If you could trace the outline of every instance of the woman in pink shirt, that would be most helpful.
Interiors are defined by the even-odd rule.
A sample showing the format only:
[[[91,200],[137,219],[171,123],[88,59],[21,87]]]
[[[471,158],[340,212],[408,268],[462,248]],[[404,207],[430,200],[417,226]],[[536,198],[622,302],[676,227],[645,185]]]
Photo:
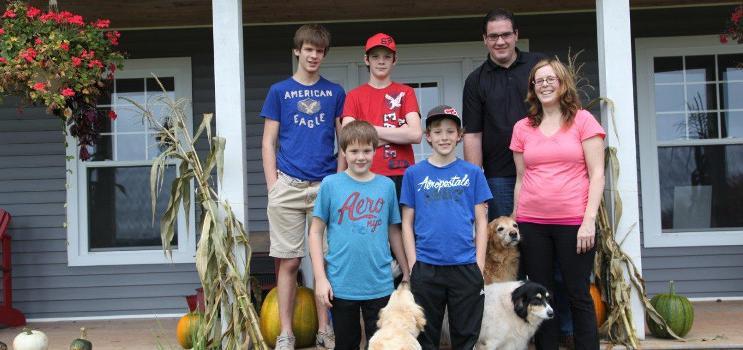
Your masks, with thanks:
[[[574,79],[562,63],[554,58],[541,60],[531,71],[527,100],[531,105],[528,116],[515,124],[510,148],[513,152],[517,175],[514,196],[514,213],[522,234],[520,246],[523,272],[533,281],[543,284],[551,291],[555,288],[553,261],[558,261],[570,304],[576,349],[599,349],[599,343],[595,313],[589,291],[589,278],[593,268],[595,249],[596,217],[604,186],[604,130],[588,111],[582,110]],[[543,323],[536,336],[537,349],[558,349],[558,322],[554,319]]]

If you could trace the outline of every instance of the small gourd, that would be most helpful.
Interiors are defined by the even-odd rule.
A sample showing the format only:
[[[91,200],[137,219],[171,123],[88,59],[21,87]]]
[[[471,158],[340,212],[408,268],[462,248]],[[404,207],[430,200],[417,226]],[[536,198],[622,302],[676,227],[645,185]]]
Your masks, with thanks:
[[[669,281],[669,294],[659,294],[653,297],[650,302],[658,313],[666,322],[671,330],[680,337],[685,336],[690,330],[693,324],[694,316],[694,310],[690,301],[685,297],[675,293],[674,281]],[[661,324],[656,323],[651,317],[647,317],[648,328],[654,336],[665,338],[672,338],[670,334],[663,328]]]
[[[92,350],[92,343],[88,340],[86,338],[86,330],[83,326],[80,330],[81,330],[81,334],[80,338],[73,340],[70,346],[70,350]]]
[[[177,327],[176,331],[177,339],[178,343],[185,349],[190,349],[194,346],[193,341],[198,331],[199,324],[201,321],[202,315],[197,312],[189,312],[180,318]]]
[[[596,318],[598,327],[601,327],[606,320],[607,316],[606,304],[602,301],[601,293],[595,283],[590,283],[590,294],[593,301]]]
[[[24,328],[22,332],[15,337],[13,343],[13,350],[47,350],[49,344],[47,336],[43,332],[36,330],[32,330],[29,328]]]

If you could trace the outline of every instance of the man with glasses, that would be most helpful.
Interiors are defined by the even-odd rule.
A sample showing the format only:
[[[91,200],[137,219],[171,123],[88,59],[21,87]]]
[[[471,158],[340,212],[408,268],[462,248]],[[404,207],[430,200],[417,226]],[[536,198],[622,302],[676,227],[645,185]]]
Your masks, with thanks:
[[[504,215],[511,215],[513,208],[513,194],[516,173],[512,153],[509,148],[514,124],[527,115],[528,106],[525,102],[528,85],[528,78],[530,71],[538,61],[547,56],[539,53],[522,52],[516,48],[519,32],[512,12],[505,9],[496,9],[489,12],[483,19],[482,36],[484,44],[489,52],[485,62],[473,71],[466,80],[463,93],[464,153],[465,160],[483,167],[493,198],[489,203],[488,214],[489,220]]]

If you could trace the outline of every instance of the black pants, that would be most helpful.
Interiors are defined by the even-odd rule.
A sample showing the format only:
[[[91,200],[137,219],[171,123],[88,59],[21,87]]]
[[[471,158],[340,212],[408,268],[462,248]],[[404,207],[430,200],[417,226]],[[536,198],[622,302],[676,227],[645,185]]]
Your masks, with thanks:
[[[479,337],[484,306],[483,279],[482,275],[477,264],[445,266],[439,266],[418,262],[412,268],[411,281],[411,290],[417,303],[423,308],[427,323],[423,332],[419,335],[418,340],[424,350],[439,350],[440,336],[445,307],[448,305],[450,330],[452,349],[473,349]]]
[[[593,268],[595,253],[595,247],[583,254],[576,254],[578,225],[550,225],[519,222],[522,238],[519,244],[524,271],[530,280],[542,284],[551,292],[555,290],[555,278],[553,263],[556,259],[559,263],[564,285],[570,305],[573,321],[575,349],[579,350],[590,349],[599,349],[599,342],[595,311],[589,291],[589,278]],[[544,322],[535,336],[537,349],[558,350],[559,321],[555,318]]]
[[[361,329],[359,316],[360,310],[364,320],[364,329],[367,343],[377,329],[377,322],[380,310],[385,307],[389,299],[389,295],[384,297],[368,300],[348,300],[335,297],[332,301],[332,306],[331,311],[333,323],[334,331],[336,335],[336,350],[359,350],[361,339]]]

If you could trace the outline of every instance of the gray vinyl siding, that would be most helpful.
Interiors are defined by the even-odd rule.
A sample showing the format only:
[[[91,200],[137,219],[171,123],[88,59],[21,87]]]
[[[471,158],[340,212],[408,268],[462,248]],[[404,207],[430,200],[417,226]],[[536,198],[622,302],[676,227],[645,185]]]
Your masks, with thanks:
[[[9,231],[13,235],[14,305],[31,318],[102,316],[185,312],[184,296],[199,286],[193,264],[67,267],[65,216],[65,173],[64,144],[59,121],[37,108],[25,108],[22,114],[17,113],[15,100],[8,98],[0,108],[0,206],[14,215]],[[297,26],[245,26],[246,144],[248,195],[248,228],[254,239],[264,242],[268,228],[265,211],[266,193],[260,151],[263,122],[259,115],[263,100],[270,84],[291,75],[291,38]],[[678,284],[677,291],[692,297],[743,296],[743,246],[724,247],[643,249],[643,266],[649,294],[665,291],[667,279],[674,278]],[[191,56],[192,64],[194,118],[198,120],[202,113],[214,111],[214,105],[211,31],[207,29],[124,31],[121,41],[130,58]],[[559,55],[564,60],[570,47],[573,52],[583,49],[584,74],[598,90],[598,74],[595,13],[521,16],[519,25],[521,37],[530,39],[530,50]],[[333,46],[360,46],[368,36],[382,30],[393,35],[400,44],[469,41],[479,41],[481,24],[479,17],[461,19],[348,23],[327,24],[333,35]],[[652,10],[633,11],[633,36],[696,35],[718,33],[729,7]],[[262,269],[271,270],[270,262],[263,261]]]

